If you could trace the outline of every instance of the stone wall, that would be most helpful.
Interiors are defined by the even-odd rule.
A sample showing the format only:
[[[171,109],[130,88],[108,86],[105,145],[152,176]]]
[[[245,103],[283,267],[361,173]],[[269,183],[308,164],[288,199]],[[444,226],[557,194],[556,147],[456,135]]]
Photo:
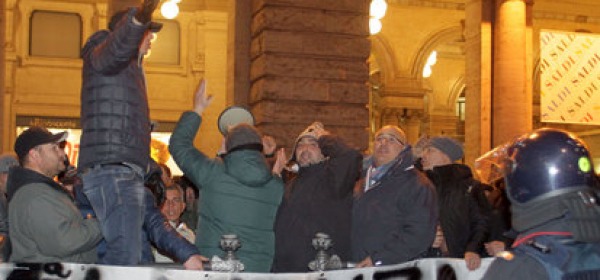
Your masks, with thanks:
[[[249,105],[256,118],[258,127],[266,133],[275,136],[279,144],[290,148],[298,134],[308,125],[315,121],[321,121],[327,129],[340,135],[352,145],[364,151],[368,145],[368,89],[367,85],[369,70],[367,61],[370,51],[370,43],[368,39],[368,0],[255,0],[252,8],[250,86]]]

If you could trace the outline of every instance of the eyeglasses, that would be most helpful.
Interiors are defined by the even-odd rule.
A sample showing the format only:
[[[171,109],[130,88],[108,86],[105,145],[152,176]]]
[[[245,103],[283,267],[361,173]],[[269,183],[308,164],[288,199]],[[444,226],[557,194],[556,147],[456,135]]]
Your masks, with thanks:
[[[380,134],[375,138],[375,142],[379,144],[383,144],[384,142],[388,143],[389,142],[393,143],[397,143],[401,145],[405,145],[404,144],[401,140],[394,136],[389,134]]]

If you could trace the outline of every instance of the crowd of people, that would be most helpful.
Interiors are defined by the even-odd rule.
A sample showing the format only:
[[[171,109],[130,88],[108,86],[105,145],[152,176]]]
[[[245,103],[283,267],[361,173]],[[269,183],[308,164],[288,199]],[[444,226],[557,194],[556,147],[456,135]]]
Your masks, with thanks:
[[[412,148],[403,130],[396,126],[385,126],[374,134],[372,155],[363,155],[317,121],[310,125],[296,138],[290,157],[252,124],[240,124],[230,127],[225,136],[223,150],[217,157],[211,157],[194,147],[193,143],[212,98],[206,91],[206,82],[202,81],[194,94],[192,110],[183,113],[170,139],[169,151],[185,176],[172,179],[168,166],[159,165],[150,158],[150,121],[142,57],[150,48],[151,37],[162,28],[151,16],[159,0],[145,0],[141,6],[115,13],[108,28],[93,34],[82,49],[83,71],[80,155],[76,172],[70,169],[62,144],[68,136],[66,132],[54,134],[42,127],[31,127],[18,136],[14,146],[17,157],[6,155],[0,156],[0,242],[3,262],[71,262],[129,266],[165,262],[181,262],[186,269],[202,270],[209,257],[222,254],[219,244],[222,235],[235,234],[243,244],[236,253],[248,272],[306,272],[316,253],[311,241],[318,232],[332,237],[334,245],[330,252],[359,267],[395,264],[423,258],[462,258],[470,271],[480,267],[482,257],[500,256],[485,277],[492,279],[506,271],[520,279],[524,276],[545,278],[553,273],[574,273],[583,267],[588,271],[599,270],[600,210],[597,199],[598,180],[585,144],[574,135],[560,130],[542,129],[520,138],[506,146],[497,164],[505,177],[487,185],[475,179],[469,166],[459,162],[463,157],[462,144],[448,137],[423,138]],[[566,259],[548,248],[558,248],[573,258]],[[161,181],[158,187],[147,188],[149,179]],[[523,274],[523,266],[531,272]]]

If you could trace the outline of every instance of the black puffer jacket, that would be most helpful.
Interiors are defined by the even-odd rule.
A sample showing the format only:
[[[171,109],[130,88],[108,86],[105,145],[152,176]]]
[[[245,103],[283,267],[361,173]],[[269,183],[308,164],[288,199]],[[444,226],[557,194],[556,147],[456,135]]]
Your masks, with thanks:
[[[360,174],[361,157],[360,153],[344,144],[340,138],[329,135],[323,135],[318,142],[323,155],[330,158],[318,164],[300,168],[298,176],[286,184],[290,192],[279,207],[275,225],[276,244],[273,272],[299,272],[308,271],[308,263],[315,258],[316,252],[312,245],[312,240],[317,232],[322,232],[330,235],[334,244],[333,248],[329,253],[338,255],[344,261],[350,260],[350,236],[353,187]]]
[[[86,43],[82,51],[83,69],[81,100],[81,117],[82,133],[80,145],[79,167],[84,168],[103,163],[128,162],[133,163],[145,169],[148,163],[150,151],[150,127],[149,112],[144,73],[138,55],[139,45],[148,27],[135,25],[131,20],[136,10],[132,8],[118,25],[113,32],[105,30],[94,33]]]
[[[462,164],[450,164],[448,165],[434,167],[433,170],[427,171],[427,175],[434,184],[438,195],[439,215],[439,219],[448,249],[450,257],[463,258],[466,251],[477,253],[479,254],[483,248],[483,243],[486,239],[488,232],[488,219],[482,212],[477,201],[486,201],[485,195],[479,185],[481,183],[473,178],[470,168]]]

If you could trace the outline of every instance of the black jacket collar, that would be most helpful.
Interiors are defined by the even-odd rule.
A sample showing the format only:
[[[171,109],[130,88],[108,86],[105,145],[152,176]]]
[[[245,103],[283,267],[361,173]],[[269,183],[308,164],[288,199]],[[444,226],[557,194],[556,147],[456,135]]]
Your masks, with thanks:
[[[9,202],[12,198],[20,188],[28,184],[35,183],[41,183],[46,184],[50,187],[64,193],[68,194],[67,191],[62,188],[62,186],[53,180],[37,172],[30,169],[24,168],[20,166],[15,166],[9,170],[9,173],[7,183],[7,195]]]

